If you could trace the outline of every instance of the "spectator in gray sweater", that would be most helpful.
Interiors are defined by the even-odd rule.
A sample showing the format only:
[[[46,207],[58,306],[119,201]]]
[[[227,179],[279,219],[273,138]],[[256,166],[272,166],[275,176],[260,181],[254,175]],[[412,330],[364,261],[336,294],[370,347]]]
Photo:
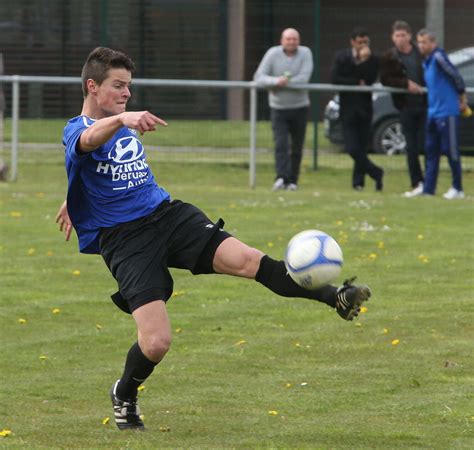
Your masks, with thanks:
[[[307,47],[300,45],[300,36],[297,30],[290,28],[283,30],[281,37],[281,45],[270,48],[265,54],[254,76],[254,80],[261,86],[268,88],[272,127],[275,144],[275,153],[276,175],[272,189],[276,191],[280,189],[295,190],[297,189],[310,100],[307,90],[298,90],[290,89],[286,87],[303,83],[308,83],[313,72],[313,59],[311,50]]]

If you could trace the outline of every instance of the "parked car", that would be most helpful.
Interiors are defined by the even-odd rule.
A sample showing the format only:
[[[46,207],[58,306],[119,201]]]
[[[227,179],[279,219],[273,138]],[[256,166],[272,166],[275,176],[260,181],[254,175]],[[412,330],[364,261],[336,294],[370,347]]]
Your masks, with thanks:
[[[373,104],[373,115],[371,133],[371,150],[376,153],[392,155],[405,152],[406,142],[401,127],[399,112],[394,106],[390,94],[385,92],[374,92],[372,96]],[[325,136],[332,142],[336,144],[343,144],[342,125],[339,119],[339,96],[335,95],[327,104],[324,115],[324,128]],[[474,87],[474,47],[468,47],[449,53],[449,58],[459,71],[463,77],[467,87]],[[474,155],[474,115],[469,118],[462,118],[460,122],[460,148],[462,153]],[[474,94],[470,93],[468,97],[468,102],[471,108],[474,109]]]

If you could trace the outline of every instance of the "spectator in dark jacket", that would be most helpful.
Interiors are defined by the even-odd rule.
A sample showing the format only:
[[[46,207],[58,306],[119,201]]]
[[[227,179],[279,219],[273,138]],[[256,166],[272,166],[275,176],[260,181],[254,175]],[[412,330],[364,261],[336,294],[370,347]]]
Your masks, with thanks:
[[[352,185],[355,190],[363,190],[365,183],[365,174],[369,175],[375,182],[375,189],[380,192],[383,188],[383,169],[374,164],[367,156],[373,110],[372,105],[372,97],[370,92],[340,92],[340,111],[343,129],[344,143],[346,152],[350,154],[354,161]],[[378,73],[378,60],[372,53],[369,46],[370,42],[367,31],[363,28],[358,27],[353,30],[350,41],[351,47],[337,53],[331,72],[332,84],[367,86],[373,84],[376,80]]]
[[[402,130],[406,140],[406,153],[411,185],[412,190],[405,192],[406,197],[416,196],[423,192],[423,185],[424,179],[419,157],[420,152],[424,145],[424,133],[427,107],[426,96],[423,92],[424,83],[423,65],[423,58],[416,45],[412,40],[412,31],[408,23],[398,20],[392,25],[392,39],[394,46],[385,53],[380,62],[380,79],[383,85],[408,89],[413,94],[393,94],[392,97],[395,107],[400,110],[400,115]]]

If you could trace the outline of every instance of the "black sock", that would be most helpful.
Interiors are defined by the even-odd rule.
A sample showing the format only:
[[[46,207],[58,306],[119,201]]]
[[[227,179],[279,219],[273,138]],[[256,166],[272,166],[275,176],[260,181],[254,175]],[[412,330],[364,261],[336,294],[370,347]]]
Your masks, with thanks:
[[[333,286],[329,285],[313,290],[308,290],[297,285],[288,274],[285,265],[283,261],[277,261],[265,255],[261,260],[259,269],[256,275],[255,279],[262,284],[277,294],[286,297],[295,297],[306,298],[319,301],[335,308],[336,296],[337,288]]]
[[[127,356],[124,372],[117,387],[116,394],[121,400],[134,399],[137,397],[137,389],[151,374],[157,364],[149,360],[142,352],[137,341],[130,349]]]

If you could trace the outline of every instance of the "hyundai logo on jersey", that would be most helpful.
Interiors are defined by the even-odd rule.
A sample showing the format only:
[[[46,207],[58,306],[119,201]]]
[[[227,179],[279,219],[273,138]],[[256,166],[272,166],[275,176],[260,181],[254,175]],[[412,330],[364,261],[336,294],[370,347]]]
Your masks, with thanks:
[[[116,141],[116,145],[114,149],[109,152],[108,158],[119,164],[128,163],[137,160],[144,152],[144,148],[140,141],[136,138],[132,136],[127,136]]]

